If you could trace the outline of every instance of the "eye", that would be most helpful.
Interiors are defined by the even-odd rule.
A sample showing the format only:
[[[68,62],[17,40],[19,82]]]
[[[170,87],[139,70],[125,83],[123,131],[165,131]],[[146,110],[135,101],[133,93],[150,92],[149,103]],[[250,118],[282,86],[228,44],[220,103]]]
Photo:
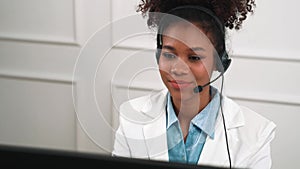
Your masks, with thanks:
[[[162,53],[162,55],[166,58],[171,59],[176,58],[176,55],[172,53],[169,53],[165,52],[167,53]]]
[[[195,62],[196,61],[201,61],[204,57],[196,55],[192,55],[188,57],[189,59],[190,60]]]

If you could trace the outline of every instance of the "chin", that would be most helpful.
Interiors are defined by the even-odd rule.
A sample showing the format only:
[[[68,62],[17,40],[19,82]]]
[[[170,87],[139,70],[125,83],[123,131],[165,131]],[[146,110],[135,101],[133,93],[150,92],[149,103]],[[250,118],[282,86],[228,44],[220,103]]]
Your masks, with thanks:
[[[194,89],[186,89],[182,90],[178,89],[169,89],[169,91],[173,99],[178,100],[183,100],[181,101],[188,100],[195,97],[196,96],[198,95],[194,93],[193,90]]]

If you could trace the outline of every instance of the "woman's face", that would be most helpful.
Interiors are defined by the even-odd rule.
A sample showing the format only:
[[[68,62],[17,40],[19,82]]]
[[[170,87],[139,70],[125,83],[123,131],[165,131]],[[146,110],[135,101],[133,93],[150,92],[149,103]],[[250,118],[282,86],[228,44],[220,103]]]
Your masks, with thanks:
[[[166,86],[170,92],[173,99],[179,99],[182,101],[190,99],[199,95],[194,93],[193,89],[199,85],[203,85],[209,82],[212,71],[215,69],[214,58],[214,47],[207,36],[203,33],[199,27],[194,24],[189,23],[177,22],[179,23],[174,23],[168,26],[163,33],[163,42],[161,54],[159,60],[159,64],[160,74],[163,81]],[[200,94],[209,92],[209,87],[206,87]]]

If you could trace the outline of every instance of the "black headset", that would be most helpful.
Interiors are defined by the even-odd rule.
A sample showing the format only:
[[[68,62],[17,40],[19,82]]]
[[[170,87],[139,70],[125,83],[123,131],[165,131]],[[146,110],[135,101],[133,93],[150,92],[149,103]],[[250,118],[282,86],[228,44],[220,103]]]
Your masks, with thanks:
[[[172,15],[172,13],[178,10],[183,9],[194,9],[205,12],[207,14],[214,18],[215,20],[219,25],[220,29],[221,29],[223,34],[225,33],[222,27],[222,25],[218,18],[213,13],[213,12],[206,8],[200,6],[184,5],[185,6],[181,6],[174,8],[165,14],[165,16]],[[220,63],[217,61],[217,63],[216,67],[219,72],[224,73],[228,68],[230,66],[231,60],[229,57],[225,47],[224,45],[224,51],[218,54],[220,61],[221,64],[217,64]],[[163,31],[164,27],[159,24],[158,27],[157,36],[156,41],[157,39],[156,55],[155,53],[157,62],[158,64],[159,60],[161,53],[163,41],[162,42]],[[160,19],[160,23],[163,23],[165,18],[164,16]]]

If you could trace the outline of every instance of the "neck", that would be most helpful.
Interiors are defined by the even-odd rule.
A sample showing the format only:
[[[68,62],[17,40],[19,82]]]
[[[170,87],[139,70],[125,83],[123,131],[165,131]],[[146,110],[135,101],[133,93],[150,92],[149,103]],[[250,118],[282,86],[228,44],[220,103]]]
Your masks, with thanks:
[[[211,100],[210,95],[209,88],[205,88],[203,91],[197,94],[189,99],[185,100],[180,99],[174,100],[172,99],[173,104],[175,112],[179,121],[182,132],[184,139],[185,140],[188,134],[189,128],[190,123],[193,118],[206,107],[210,100]]]
[[[181,120],[190,122],[196,115],[204,109],[209,102],[211,98],[210,97],[209,88],[205,88],[201,93],[197,94],[189,99],[185,100],[180,99],[174,100],[172,98],[172,100],[174,107],[175,112],[180,122],[180,120]]]

